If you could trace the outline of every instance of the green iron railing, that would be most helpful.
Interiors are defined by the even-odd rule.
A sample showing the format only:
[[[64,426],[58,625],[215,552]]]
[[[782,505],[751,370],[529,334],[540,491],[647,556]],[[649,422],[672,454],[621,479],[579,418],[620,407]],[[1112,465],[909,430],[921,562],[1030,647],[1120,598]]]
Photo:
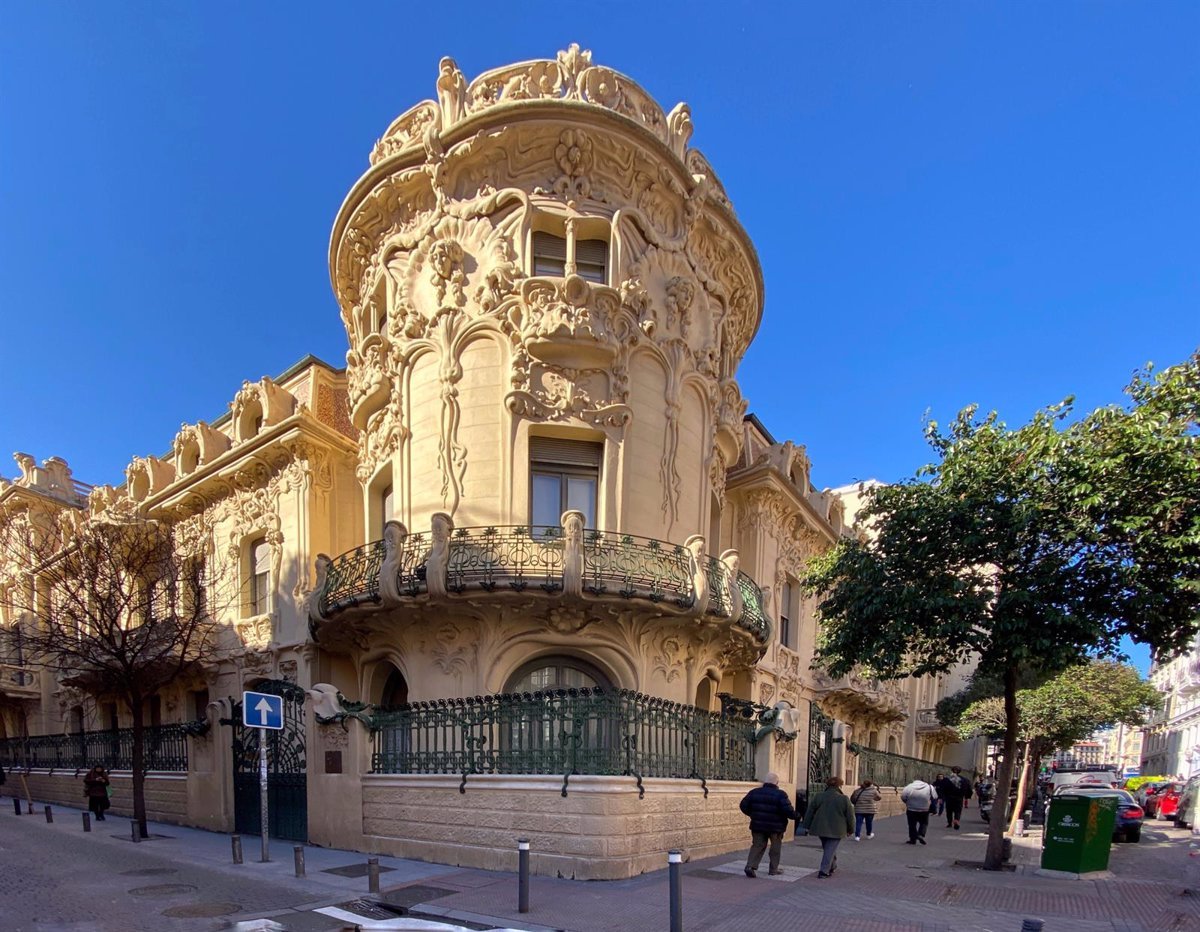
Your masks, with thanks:
[[[949,765],[867,748],[851,743],[846,748],[857,755],[859,782],[869,779],[879,786],[902,787],[917,779],[932,783],[937,773],[949,773]],[[962,774],[974,782],[976,771],[963,769]]]
[[[446,590],[458,594],[470,591],[518,591],[540,589],[553,595],[563,589],[565,534],[560,526],[460,527],[451,533],[446,561]],[[613,596],[671,604],[684,610],[697,604],[690,555],[683,546],[632,535],[586,530],[582,544],[584,592],[595,597]],[[386,552],[383,541],[371,542],[332,559],[317,604],[321,616],[360,605],[381,602],[379,578]],[[410,534],[401,539],[395,590],[402,596],[416,596],[427,589],[426,573],[431,544],[427,535]],[[744,608],[736,624],[765,644],[770,638],[770,626],[763,609],[762,591],[748,575],[739,571],[736,581]],[[704,565],[710,592],[707,613],[719,617],[730,617],[729,571],[719,559],[708,557]]]
[[[384,543],[381,539],[359,547],[340,556],[331,563],[320,599],[319,608],[322,613],[348,608],[368,602],[379,603],[379,579],[385,551]]]
[[[372,771],[376,773],[405,773],[598,774],[730,780],[754,780],[754,722],[742,716],[722,715],[625,690],[576,688],[412,703],[401,709],[376,711],[370,720],[373,733]]]
[[[532,585],[549,592],[560,591],[563,559],[563,528],[556,526],[457,528],[451,538],[448,560],[447,589],[459,594],[469,589],[480,589],[490,592],[500,588],[522,591]]]
[[[133,731],[130,727],[112,730],[83,732],[74,734],[8,738],[0,741],[0,764],[3,768],[86,770],[100,763],[108,770],[127,771],[132,769]],[[187,772],[188,766],[187,735],[195,730],[191,723],[145,727],[143,733],[144,768],[148,771]]]
[[[657,540],[626,535],[609,534],[591,529],[585,534],[584,561],[584,589],[599,597],[613,591],[627,599],[639,597],[658,602],[668,599],[680,607],[686,608],[696,603],[687,551],[682,546],[663,543]]]

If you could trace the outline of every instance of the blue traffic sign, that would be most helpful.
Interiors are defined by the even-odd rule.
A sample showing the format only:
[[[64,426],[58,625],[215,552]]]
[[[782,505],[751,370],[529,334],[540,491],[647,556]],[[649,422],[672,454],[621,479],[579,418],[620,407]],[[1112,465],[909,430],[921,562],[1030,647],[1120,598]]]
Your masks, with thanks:
[[[243,722],[245,726],[250,727],[278,730],[283,730],[283,697],[264,693],[245,691],[243,695]]]

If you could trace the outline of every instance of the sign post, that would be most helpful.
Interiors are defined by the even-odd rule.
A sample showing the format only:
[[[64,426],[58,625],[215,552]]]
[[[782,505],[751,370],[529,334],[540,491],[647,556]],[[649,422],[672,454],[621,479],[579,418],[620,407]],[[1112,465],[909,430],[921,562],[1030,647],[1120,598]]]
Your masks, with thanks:
[[[259,737],[259,774],[260,796],[261,848],[261,862],[270,862],[269,847],[267,732],[273,730],[278,731],[283,729],[283,697],[271,694],[246,691],[243,694],[243,724],[247,727],[257,728]]]

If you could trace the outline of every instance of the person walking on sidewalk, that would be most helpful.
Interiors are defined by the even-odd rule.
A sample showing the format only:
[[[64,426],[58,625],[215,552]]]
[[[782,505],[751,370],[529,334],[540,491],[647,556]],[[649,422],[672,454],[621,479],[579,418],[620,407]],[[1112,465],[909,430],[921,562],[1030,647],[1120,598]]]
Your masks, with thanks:
[[[826,781],[826,789],[811,800],[804,817],[804,825],[808,833],[820,837],[823,852],[818,877],[828,879],[837,869],[836,852],[841,840],[856,829],[853,806],[841,790],[843,782],[839,777],[831,776]]]
[[[937,791],[928,783],[918,778],[901,789],[900,799],[905,803],[909,837],[907,844],[926,844],[925,836],[928,824],[930,812],[938,798]]]
[[[865,826],[867,838],[874,838],[873,823],[881,798],[881,793],[871,780],[863,780],[860,786],[851,794],[850,801],[853,806],[855,815],[854,842],[860,841]]]
[[[945,773],[938,772],[935,776],[935,778],[931,785],[938,791],[938,796],[937,800],[931,803],[930,814],[943,815],[945,803],[941,795],[941,786],[945,779]]]
[[[766,775],[762,786],[750,791],[740,802],[740,811],[749,817],[752,843],[744,871],[747,877],[754,878],[764,852],[769,845],[769,875],[781,875],[780,862],[783,835],[790,820],[797,820],[798,816],[787,794],[778,788],[779,776],[773,772]]]
[[[972,795],[972,789],[969,781],[961,775],[961,767],[953,766],[949,776],[944,776],[934,784],[940,800],[944,800],[947,828],[959,829],[962,810],[966,799]]]
[[[109,807],[109,789],[110,781],[107,773],[101,765],[96,765],[84,776],[84,794],[88,800],[88,807],[98,821],[105,821],[104,813]]]

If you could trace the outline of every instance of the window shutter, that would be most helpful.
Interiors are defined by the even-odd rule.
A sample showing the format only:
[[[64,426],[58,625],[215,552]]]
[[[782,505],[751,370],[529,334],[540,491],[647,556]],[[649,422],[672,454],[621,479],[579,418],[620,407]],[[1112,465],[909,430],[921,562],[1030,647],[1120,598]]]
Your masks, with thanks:
[[[576,264],[586,264],[605,267],[607,259],[608,245],[605,240],[576,240]]]
[[[553,259],[566,262],[566,243],[565,239],[546,232],[534,232],[533,237],[533,250],[535,257]]]
[[[530,462],[593,468],[600,469],[603,455],[603,445],[599,443],[535,436],[530,438]]]

